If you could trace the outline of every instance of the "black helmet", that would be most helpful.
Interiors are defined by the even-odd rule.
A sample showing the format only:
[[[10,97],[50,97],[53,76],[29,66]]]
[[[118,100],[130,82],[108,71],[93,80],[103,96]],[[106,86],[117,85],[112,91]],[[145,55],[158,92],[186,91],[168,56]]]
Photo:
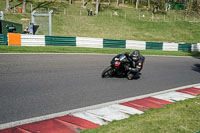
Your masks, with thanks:
[[[133,55],[138,56],[140,55],[140,51],[139,50],[135,50],[134,52],[133,50]]]
[[[132,57],[133,60],[138,60],[140,55],[140,51],[139,50],[135,50],[134,52],[133,50]]]

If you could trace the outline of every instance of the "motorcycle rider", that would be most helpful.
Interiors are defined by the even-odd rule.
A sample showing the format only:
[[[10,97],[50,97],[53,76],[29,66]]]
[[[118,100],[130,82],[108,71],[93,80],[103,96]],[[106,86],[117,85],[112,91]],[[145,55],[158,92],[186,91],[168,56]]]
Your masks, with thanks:
[[[131,62],[130,66],[128,66],[127,65],[126,70],[130,71],[127,73],[127,78],[130,80],[135,76],[142,70],[145,58],[145,57],[141,55],[139,50],[134,50],[136,51],[132,51],[134,52],[130,54],[131,53],[125,53],[125,54],[130,62]]]

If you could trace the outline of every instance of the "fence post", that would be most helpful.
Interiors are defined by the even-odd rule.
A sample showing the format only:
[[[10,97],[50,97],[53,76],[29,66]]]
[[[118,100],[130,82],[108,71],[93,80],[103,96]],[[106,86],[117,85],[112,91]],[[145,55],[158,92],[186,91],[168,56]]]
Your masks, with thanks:
[[[166,19],[164,14],[164,21],[165,23],[165,19]]]
[[[154,21],[154,14],[152,12],[152,15],[150,19],[150,21]]]
[[[0,11],[0,20],[4,20],[4,15],[3,11]]]
[[[52,33],[52,15],[53,11],[52,9],[49,13],[49,34],[51,37]]]

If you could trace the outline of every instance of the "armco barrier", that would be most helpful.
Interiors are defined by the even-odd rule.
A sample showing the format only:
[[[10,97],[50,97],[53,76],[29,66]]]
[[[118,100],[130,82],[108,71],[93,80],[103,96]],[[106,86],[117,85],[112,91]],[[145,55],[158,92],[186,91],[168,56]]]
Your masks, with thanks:
[[[192,44],[186,43],[179,43],[178,50],[181,51],[191,51],[191,48]]]
[[[56,36],[45,36],[45,41],[46,45],[50,45],[63,46],[76,46],[76,37],[70,37]]]
[[[21,46],[45,46],[45,36],[43,35],[31,35],[21,34]]]
[[[194,51],[200,51],[200,43],[196,43],[198,44],[192,44],[192,46],[191,50]]]
[[[163,42],[163,51],[178,51],[178,43],[171,43]]]
[[[108,39],[104,39],[103,42],[103,48],[125,48],[126,42],[126,40],[118,40]]]
[[[146,42],[146,49],[157,50],[162,50],[163,48],[163,43],[161,42]]]
[[[130,40],[126,40],[126,49],[132,49],[145,50],[146,48],[146,42],[144,41],[138,41]]]
[[[97,48],[103,48],[103,39],[101,38],[94,38],[80,37],[76,37],[76,46],[78,47],[82,47]]]
[[[184,51],[188,52],[193,51],[200,51],[200,43],[195,44],[185,43],[178,43],[158,42],[147,42],[143,41],[127,40],[118,40],[108,39],[98,38],[78,37],[74,37],[54,36],[34,35],[28,35],[16,33],[9,33],[8,35],[8,39],[0,35],[0,44],[16,45],[21,46],[44,46],[48,45],[57,46],[74,46],[78,47],[99,48],[119,48],[134,49],[143,50],[150,49],[154,50],[173,51]]]
[[[0,45],[7,45],[8,44],[7,39],[7,37],[6,37],[1,34],[0,35]]]
[[[21,46],[21,34],[17,33],[8,33],[8,45],[10,46],[14,46],[12,45],[17,46]]]

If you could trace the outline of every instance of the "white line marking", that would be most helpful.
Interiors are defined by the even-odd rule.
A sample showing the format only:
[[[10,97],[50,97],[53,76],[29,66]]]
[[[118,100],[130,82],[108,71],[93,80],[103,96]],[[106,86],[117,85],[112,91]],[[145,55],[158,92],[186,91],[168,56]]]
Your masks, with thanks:
[[[180,87],[167,90],[154,93],[152,93],[144,95],[128,98],[120,100],[104,103],[90,106],[76,109],[65,111],[58,113],[51,114],[43,116],[41,116],[33,118],[22,120],[17,121],[3,124],[0,125],[0,130],[13,127],[25,124],[27,124],[40,121],[47,120],[49,119],[58,117],[63,116],[74,113],[78,112],[82,112],[88,110],[94,109],[107,106],[114,104],[116,104],[130,101],[143,98],[155,95],[158,95],[164,93],[181,89],[188,88],[196,86],[200,86],[200,83],[196,84],[190,85]]]

